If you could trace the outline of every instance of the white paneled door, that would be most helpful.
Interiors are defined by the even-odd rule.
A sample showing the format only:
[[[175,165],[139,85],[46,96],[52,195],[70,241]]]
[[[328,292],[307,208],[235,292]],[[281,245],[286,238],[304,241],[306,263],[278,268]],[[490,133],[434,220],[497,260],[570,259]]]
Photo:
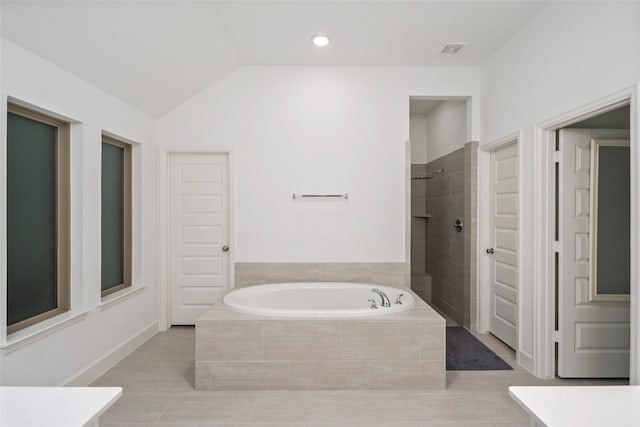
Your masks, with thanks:
[[[517,144],[513,143],[491,153],[491,212],[490,223],[493,246],[485,251],[491,256],[490,267],[491,279],[490,320],[490,332],[515,350],[517,346],[517,327],[518,311],[517,306],[518,284],[518,153]]]
[[[228,158],[227,154],[209,153],[172,153],[170,157],[169,235],[171,318],[171,325],[193,325],[198,317],[209,307],[220,300],[229,287],[229,248],[228,237],[229,209]]]
[[[590,301],[589,290],[590,260],[590,194],[591,141],[595,131],[588,129],[562,129],[559,133],[560,165],[558,192],[559,246],[558,281],[558,376],[565,378],[581,378],[602,377],[606,378],[625,377],[629,376],[629,302]],[[620,136],[616,131],[605,131],[614,137]]]

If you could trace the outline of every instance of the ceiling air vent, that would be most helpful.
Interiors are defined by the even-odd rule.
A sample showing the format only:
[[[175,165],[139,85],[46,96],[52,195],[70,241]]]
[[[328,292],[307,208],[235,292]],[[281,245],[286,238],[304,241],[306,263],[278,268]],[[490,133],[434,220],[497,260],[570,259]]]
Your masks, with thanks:
[[[465,42],[457,42],[455,43],[449,43],[445,44],[440,53],[441,54],[455,54],[459,53],[462,48],[468,44]]]

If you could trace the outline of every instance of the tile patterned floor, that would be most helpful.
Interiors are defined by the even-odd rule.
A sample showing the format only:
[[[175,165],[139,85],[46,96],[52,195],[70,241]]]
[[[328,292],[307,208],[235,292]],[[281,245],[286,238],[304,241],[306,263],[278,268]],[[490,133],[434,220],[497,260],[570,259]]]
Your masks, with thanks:
[[[444,427],[467,426],[486,427],[529,426],[528,416],[507,396],[508,385],[586,385],[616,383],[621,381],[559,380],[539,380],[527,373],[515,363],[514,352],[498,340],[489,335],[475,334],[478,338],[514,367],[514,371],[471,372],[451,371],[447,373],[447,389],[432,391],[283,391],[201,392],[193,389],[194,363],[194,329],[189,327],[175,327],[167,332],[158,334],[92,384],[96,386],[121,386],[125,389],[122,398],[101,417],[100,427],[147,427],[172,426],[176,427],[209,426],[215,427],[250,426],[318,427],[322,426],[387,427]]]

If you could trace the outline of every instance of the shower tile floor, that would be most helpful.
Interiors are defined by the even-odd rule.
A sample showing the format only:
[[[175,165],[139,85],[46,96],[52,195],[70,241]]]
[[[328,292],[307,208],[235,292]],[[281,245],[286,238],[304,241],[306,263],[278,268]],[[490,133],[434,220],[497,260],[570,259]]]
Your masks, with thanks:
[[[511,385],[590,385],[625,384],[627,381],[607,380],[539,380],[515,364],[515,352],[490,335],[475,334],[479,339],[514,367],[514,371],[489,371],[477,372],[447,371],[447,389],[431,391],[375,391],[371,390],[337,391],[197,391],[193,389],[195,329],[190,327],[173,327],[167,332],[159,333],[93,383],[94,386],[123,386],[123,395],[100,419],[100,427],[201,426],[272,426],[295,427],[344,426],[403,427],[466,426],[470,427],[529,426],[529,417],[508,395],[507,387]]]

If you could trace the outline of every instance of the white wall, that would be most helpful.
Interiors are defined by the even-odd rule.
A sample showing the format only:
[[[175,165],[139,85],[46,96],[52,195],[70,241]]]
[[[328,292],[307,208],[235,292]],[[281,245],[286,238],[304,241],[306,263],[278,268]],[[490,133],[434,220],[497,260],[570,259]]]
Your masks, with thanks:
[[[427,163],[463,147],[467,141],[467,105],[466,101],[457,101],[450,100],[440,102],[427,116]]]
[[[242,262],[323,262],[338,261],[403,262],[405,258],[405,142],[409,137],[409,96],[471,96],[476,102],[478,94],[478,72],[474,68],[372,67],[243,67],[212,86],[160,120],[158,138],[161,147],[232,147],[234,159],[235,235],[235,260]],[[294,193],[349,193],[349,200],[292,201]],[[479,135],[477,108],[474,107],[473,131]]]
[[[69,382],[82,383],[76,376],[84,371],[86,379],[90,377],[92,367],[100,364],[102,358],[110,354],[144,331],[148,334],[157,331],[156,254],[156,219],[155,121],[113,97],[2,38],[0,130],[0,166],[6,171],[6,101],[8,96],[27,102],[77,121],[72,127],[72,313],[77,314],[88,309],[88,313],[77,321],[24,346],[0,350],[1,370],[0,384],[5,385],[56,385]],[[134,262],[136,285],[147,285],[142,292],[107,308],[100,308],[100,179],[101,133],[105,130],[140,143],[134,150],[138,161],[138,171],[134,171],[134,185],[138,194],[134,204]],[[6,329],[6,259],[0,258],[0,334],[3,342]],[[2,172],[0,179],[0,237],[3,253],[6,246],[6,175]]]
[[[520,150],[521,201],[520,222],[521,261],[520,270],[520,294],[521,310],[519,342],[520,350],[527,359],[534,355],[534,322],[533,303],[536,284],[532,283],[533,253],[533,161],[534,125],[635,84],[640,78],[640,56],[637,51],[640,38],[640,2],[552,2],[486,62],[481,68],[483,101],[482,145],[522,130]],[[489,192],[487,187],[479,189],[481,195]]]
[[[411,152],[411,163],[427,163],[427,114],[410,114],[410,130]]]

